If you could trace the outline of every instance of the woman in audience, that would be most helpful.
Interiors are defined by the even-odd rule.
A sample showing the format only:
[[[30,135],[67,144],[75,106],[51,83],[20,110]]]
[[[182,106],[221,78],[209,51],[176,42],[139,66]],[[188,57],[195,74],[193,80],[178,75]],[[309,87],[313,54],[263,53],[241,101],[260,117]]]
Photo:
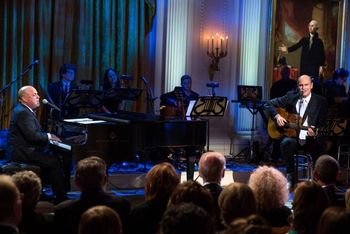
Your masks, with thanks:
[[[179,177],[174,167],[169,163],[161,163],[156,165],[148,172],[146,176],[145,191],[146,201],[132,209],[130,217],[130,233],[133,234],[141,233],[146,234],[156,233],[158,229],[159,223],[162,216],[167,206],[169,198],[180,181]]]
[[[115,89],[117,88],[121,88],[121,84],[120,79],[115,69],[111,68],[109,68],[105,71],[104,76],[103,85],[104,97],[103,102],[102,111],[106,113],[113,113],[121,109],[123,109],[124,104],[122,100],[117,100],[115,97]]]
[[[251,187],[255,196],[257,208],[257,213],[266,219],[266,220],[270,226],[274,227],[289,226],[288,218],[291,214],[290,209],[284,205],[288,200],[289,193],[288,189],[287,180],[285,176],[281,172],[276,169],[272,167],[264,166],[260,166],[251,174],[248,185]]]
[[[36,212],[35,210],[41,194],[42,187],[40,178],[32,171],[22,171],[14,174],[12,177],[13,180],[23,197],[22,200],[22,218],[20,223],[18,226],[21,233],[32,234],[40,234],[49,233],[49,226],[53,223],[48,221],[50,220],[43,214]]]
[[[350,233],[350,213],[348,213],[344,207],[337,207],[333,206],[326,209],[323,213],[319,221],[318,226],[317,233],[320,234],[345,234]]]
[[[118,214],[112,209],[106,206],[94,206],[83,213],[81,217],[78,230],[78,234],[101,234],[99,233],[108,234],[122,234],[122,225]]]
[[[225,226],[228,227],[231,222],[238,218],[243,218],[255,213],[256,211],[256,204],[253,192],[250,187],[246,184],[240,183],[231,183],[224,188],[219,197],[218,201],[220,209],[222,219]]]
[[[306,181],[298,184],[296,188],[293,203],[293,216],[292,221],[291,230],[295,231],[299,234],[311,234],[316,233],[317,226],[320,218],[323,212],[329,205],[329,201],[326,194],[320,185],[315,182],[311,181]]]
[[[254,214],[244,218],[239,218],[230,223],[229,227],[228,228],[223,234],[243,234],[247,233],[262,234],[269,234],[273,233],[271,228],[267,223],[265,219],[259,215]]]

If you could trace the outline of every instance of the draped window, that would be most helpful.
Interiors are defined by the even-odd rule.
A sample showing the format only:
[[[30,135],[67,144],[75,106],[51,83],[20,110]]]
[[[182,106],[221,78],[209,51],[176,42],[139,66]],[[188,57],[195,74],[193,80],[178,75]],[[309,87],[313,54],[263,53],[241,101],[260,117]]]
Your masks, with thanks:
[[[77,68],[76,81],[83,80],[93,80],[94,88],[99,89],[103,82],[102,78],[105,69],[112,66],[121,74],[133,75],[134,79],[129,86],[136,87],[142,85],[138,79],[144,73],[145,49],[145,36],[151,28],[153,17],[155,13],[154,0],[11,0],[0,0],[0,64],[1,88],[18,77],[25,66],[29,64],[35,59],[39,59],[40,63],[5,91],[4,106],[4,112],[5,118],[4,127],[8,127],[10,110],[16,102],[18,89],[22,86],[27,84],[35,86],[38,90],[41,96],[43,96],[48,83],[59,79],[58,70],[63,63],[73,63]],[[141,104],[136,104],[137,108],[141,108]]]

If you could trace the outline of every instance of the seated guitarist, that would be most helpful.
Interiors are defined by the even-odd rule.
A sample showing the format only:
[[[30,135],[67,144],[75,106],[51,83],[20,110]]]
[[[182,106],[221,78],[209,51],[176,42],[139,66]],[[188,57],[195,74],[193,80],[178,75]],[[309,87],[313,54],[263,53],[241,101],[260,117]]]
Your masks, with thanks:
[[[307,75],[303,75],[298,78],[298,85],[299,89],[294,91],[290,91],[284,96],[272,99],[265,104],[265,108],[270,117],[274,119],[278,127],[282,128],[288,126],[289,122],[288,118],[283,116],[277,112],[276,108],[284,108],[288,113],[299,115],[297,126],[304,126],[301,131],[297,130],[295,136],[285,136],[282,140],[280,144],[281,153],[284,158],[286,166],[287,178],[293,187],[297,181],[294,165],[294,154],[296,154],[298,150],[302,149],[313,156],[314,161],[319,156],[324,153],[318,138],[316,129],[325,125],[327,114],[327,102],[325,98],[311,92],[313,87],[312,78]]]

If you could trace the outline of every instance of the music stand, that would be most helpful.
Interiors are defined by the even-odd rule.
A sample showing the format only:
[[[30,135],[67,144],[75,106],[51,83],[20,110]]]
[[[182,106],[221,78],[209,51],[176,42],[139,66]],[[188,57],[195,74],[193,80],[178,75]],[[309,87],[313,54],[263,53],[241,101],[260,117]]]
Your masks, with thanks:
[[[248,110],[252,115],[252,123],[250,131],[251,135],[250,136],[250,140],[249,145],[239,152],[236,156],[249,149],[249,160],[252,160],[256,152],[255,151],[256,146],[254,145],[254,141],[256,126],[256,116],[263,103],[262,102],[262,87],[260,86],[241,85],[237,85],[237,94],[238,102],[242,103],[241,104],[240,107],[243,107],[248,109]]]
[[[66,116],[71,116],[76,114],[80,112],[80,108],[98,108],[102,103],[103,97],[103,93],[102,91],[94,90],[72,90],[67,96],[63,105],[63,108],[67,114]]]
[[[201,96],[194,104],[190,102],[189,108],[193,108],[188,110],[187,109],[186,116],[190,116],[191,118],[204,117],[220,117],[224,116],[228,104],[227,97],[215,96]],[[194,169],[194,164],[195,158],[188,158],[187,163],[187,179],[193,179]],[[209,150],[209,138],[210,134],[209,127],[209,119],[206,120],[207,124],[207,153]],[[187,114],[190,113],[189,115]]]
[[[128,88],[115,88],[110,90],[104,94],[104,98],[110,99],[121,100],[137,100],[140,96],[142,92],[142,89]]]

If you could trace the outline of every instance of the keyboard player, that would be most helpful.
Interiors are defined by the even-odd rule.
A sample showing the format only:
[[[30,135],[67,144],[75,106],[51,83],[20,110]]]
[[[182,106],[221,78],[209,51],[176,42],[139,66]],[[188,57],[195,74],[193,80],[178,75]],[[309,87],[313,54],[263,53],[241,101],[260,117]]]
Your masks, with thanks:
[[[52,186],[53,192],[55,196],[55,202],[60,202],[66,198],[66,194],[63,180],[62,179],[60,158],[51,151],[49,147],[49,141],[60,142],[61,140],[53,134],[42,131],[41,126],[37,118],[35,112],[40,105],[40,98],[36,89],[31,86],[24,86],[18,90],[19,101],[11,114],[11,118],[8,137],[10,157],[12,161],[23,163],[28,163],[39,166],[43,170],[47,171],[49,175],[49,181]]]

